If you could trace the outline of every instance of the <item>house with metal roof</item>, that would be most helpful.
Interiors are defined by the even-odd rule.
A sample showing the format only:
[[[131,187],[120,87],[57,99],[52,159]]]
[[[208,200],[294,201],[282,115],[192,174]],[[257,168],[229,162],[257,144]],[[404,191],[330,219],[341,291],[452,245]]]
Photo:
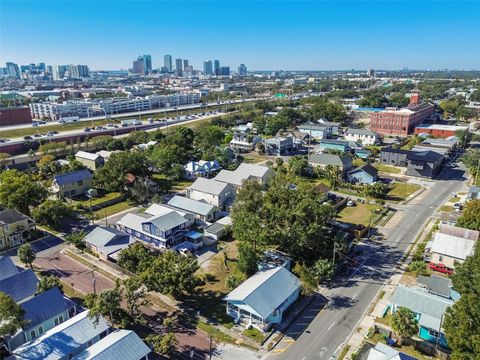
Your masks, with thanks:
[[[128,330],[121,329],[112,332],[108,335],[72,358],[72,360],[148,360],[151,350],[140,338],[135,332]]]
[[[270,168],[266,166],[256,165],[252,164],[242,163],[237,169],[233,171],[227,170],[223,170],[213,179],[221,182],[231,184],[237,189],[242,185],[244,181],[249,180],[254,180],[258,181],[262,185],[267,185],[270,181],[274,175],[274,171]]]
[[[88,249],[100,257],[100,259],[105,260],[109,258],[115,260],[119,252],[134,243],[135,240],[131,237],[131,235],[115,228],[98,226],[85,236],[84,240]]]
[[[67,320],[33,340],[28,342],[14,350],[12,355],[17,359],[41,360],[70,360],[76,355],[108,335],[110,328],[106,320],[102,317],[98,317],[98,322],[93,318],[88,317],[89,310],[86,310]]]
[[[25,269],[27,270],[22,270],[17,273],[5,278],[0,280],[0,291],[3,292],[11,297],[18,303],[22,303],[32,298],[35,294],[37,289],[38,279],[32,269]]]
[[[371,184],[375,183],[378,179],[378,170],[368,163],[361,166],[351,170],[347,173],[347,177],[349,181],[353,183],[366,184]]]
[[[220,219],[207,227],[204,228],[204,241],[205,245],[210,245],[219,240],[223,237],[225,233],[227,228],[233,224],[232,220],[230,216],[227,216]]]
[[[176,195],[170,200],[167,204],[182,211],[185,211],[194,214],[195,218],[204,221],[211,223],[217,219],[220,213],[220,209],[219,208],[208,203],[204,200],[195,200],[188,198]]]
[[[451,269],[455,269],[457,265],[463,263],[467,257],[473,255],[475,249],[476,241],[457,236],[436,232],[433,239],[426,244],[424,260],[437,264],[442,264]]]
[[[418,337],[426,341],[439,344],[444,347],[448,347],[442,326],[443,317],[447,309],[453,305],[454,301],[450,299],[429,292],[423,289],[412,288],[400,285],[394,290],[388,309],[393,315],[401,306],[409,309],[414,313],[419,326]]]
[[[332,133],[332,129],[330,126],[323,124],[306,123],[298,126],[298,130],[309,135],[310,138],[313,138],[319,140],[331,137]]]
[[[350,141],[344,140],[325,139],[320,141],[319,146],[320,151],[323,152],[326,150],[331,150],[343,152],[351,152],[353,148],[350,146],[353,145]]]
[[[32,340],[40,336],[67,320],[75,314],[76,308],[75,302],[63,296],[59,289],[55,287],[35,296],[29,300],[21,304],[24,311],[24,318],[28,323],[14,335],[6,339],[7,349],[11,352],[15,349],[23,344]]]
[[[187,197],[194,200],[203,200],[212,205],[225,210],[233,201],[235,197],[235,187],[229,183],[222,182],[215,179],[197,178],[195,182],[187,188]]]
[[[1,256],[0,254],[0,281],[1,281],[20,272],[20,270],[13,262],[9,256]]]
[[[458,300],[460,296],[458,292],[453,289],[453,284],[451,279],[438,275],[433,274],[430,276],[425,276],[421,275],[417,276],[417,284],[418,286],[426,289],[430,293],[454,300]]]
[[[125,232],[130,235],[135,239],[155,248],[166,249],[170,248],[182,242],[188,230],[191,220],[182,215],[174,210],[170,210],[162,213],[157,216],[150,216],[147,214],[140,214],[128,213],[121,218],[116,224],[117,228]]]
[[[185,171],[185,178],[190,179],[195,179],[198,177],[204,177],[209,178],[215,174],[222,169],[221,165],[219,164],[217,160],[207,161],[201,160],[199,161],[191,161],[187,163],[184,167]]]
[[[351,157],[324,153],[318,154],[310,154],[308,161],[312,166],[324,168],[328,166],[338,166],[342,172],[343,177],[352,167],[352,161]]]
[[[94,171],[103,166],[105,162],[105,159],[98,153],[92,153],[84,151],[78,151],[75,155],[75,159],[91,170]]]
[[[375,347],[370,349],[367,356],[366,360],[418,360],[418,359],[410,355],[400,352],[393,348],[392,348],[385,344],[380,342],[375,345]]]
[[[23,243],[25,230],[26,231],[33,229],[36,225],[34,221],[30,217],[23,214],[13,209],[5,209],[0,211],[0,250],[19,245]]]
[[[87,169],[78,170],[59,175],[54,176],[51,191],[59,198],[68,198],[76,196],[82,195],[93,186],[92,182],[93,178],[92,173]]]
[[[294,141],[292,136],[285,137],[277,137],[264,140],[266,153],[269,155],[280,156],[287,155],[294,150]]]
[[[268,270],[260,271],[245,281],[226,296],[223,300],[226,301],[226,311],[228,315],[234,318],[236,323],[241,323],[248,327],[252,326],[262,331],[268,330],[272,325],[280,323],[286,310],[298,299],[300,292],[300,281],[295,275],[283,267],[277,267]]]
[[[345,132],[344,135],[345,140],[356,142],[360,142],[363,145],[373,145],[377,143],[379,139],[379,136],[375,132],[365,129],[348,128]]]

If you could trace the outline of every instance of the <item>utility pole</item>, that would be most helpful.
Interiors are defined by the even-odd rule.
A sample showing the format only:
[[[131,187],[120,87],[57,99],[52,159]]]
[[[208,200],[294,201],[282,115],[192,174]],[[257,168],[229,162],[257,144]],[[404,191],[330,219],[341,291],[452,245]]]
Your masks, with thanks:
[[[211,333],[209,337],[210,339],[209,354],[209,359],[211,360],[212,358],[212,337]]]
[[[93,293],[96,294],[96,280],[94,274],[94,270],[92,270],[92,279],[93,289]]]
[[[478,182],[479,173],[480,169],[480,157],[479,157],[477,165],[477,170],[475,176],[475,181],[474,186],[477,186]]]
[[[333,257],[332,261],[334,266],[335,266],[335,260],[336,246],[336,242],[334,242],[333,251]]]

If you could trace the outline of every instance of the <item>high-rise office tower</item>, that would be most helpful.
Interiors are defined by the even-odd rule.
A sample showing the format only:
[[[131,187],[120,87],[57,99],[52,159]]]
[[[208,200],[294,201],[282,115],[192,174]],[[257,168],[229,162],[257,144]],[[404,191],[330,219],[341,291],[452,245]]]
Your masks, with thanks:
[[[145,62],[142,56],[139,56],[136,61],[133,61],[132,73],[141,75],[145,75],[146,71],[145,66]]]
[[[56,65],[52,66],[52,77],[54,81],[58,81],[63,79],[65,75],[66,70],[66,66],[60,65]]]
[[[85,77],[89,77],[89,69],[87,65],[77,65],[78,69],[79,77],[83,78]]]
[[[223,76],[229,76],[230,74],[230,67],[228,66],[221,66],[219,70],[218,75]]]
[[[246,76],[247,74],[247,68],[245,64],[240,64],[238,68],[238,72],[239,76]]]
[[[367,72],[367,76],[371,77],[375,77],[375,70],[373,69],[368,69]]]
[[[213,73],[218,76],[218,75],[222,75],[220,73],[220,61],[218,60],[214,60],[213,65]]]
[[[152,73],[152,62],[151,55],[143,55],[142,57],[144,61],[145,65],[145,69],[146,73]]]
[[[212,75],[213,69],[212,65],[212,61],[210,60],[205,60],[203,64],[203,71],[204,75]]]
[[[188,59],[184,59],[183,62],[183,67],[184,71],[189,65],[189,63]]]
[[[36,65],[38,71],[42,72],[46,71],[46,68],[45,63],[41,62],[42,63],[38,63],[37,66]]]
[[[164,55],[164,67],[165,67],[167,72],[172,72],[173,67],[172,64],[172,55],[170,55],[166,54],[168,55]]]
[[[70,79],[71,78],[76,78],[76,79],[80,78],[79,71],[79,69],[77,65],[68,65],[68,70]]]
[[[20,78],[20,69],[18,65],[18,64],[11,62],[6,62],[6,67],[8,75],[12,77],[19,78]]]
[[[182,76],[182,59],[176,59],[175,62],[176,65],[175,70],[175,74],[178,76]]]

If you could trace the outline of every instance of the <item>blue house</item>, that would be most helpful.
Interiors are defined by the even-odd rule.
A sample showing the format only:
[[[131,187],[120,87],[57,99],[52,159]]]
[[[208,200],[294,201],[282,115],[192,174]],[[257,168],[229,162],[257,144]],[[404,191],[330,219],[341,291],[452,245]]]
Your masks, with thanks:
[[[35,294],[37,290],[38,279],[35,274],[33,270],[29,269],[25,270],[18,270],[17,268],[17,273],[12,274],[13,268],[10,268],[9,272],[10,276],[0,279],[0,291],[3,292],[13,298],[17,303],[21,303],[26,301],[32,298]]]
[[[15,349],[12,353],[15,359],[44,360],[69,360],[103,338],[108,335],[110,327],[104,318],[100,317],[97,322],[92,318],[88,317],[89,310],[83,312],[67,320],[33,340]]]
[[[454,301],[448,298],[431,293],[426,290],[416,288],[412,288],[404,286],[398,286],[394,292],[388,309],[393,315],[401,306],[410,309],[415,315],[419,328],[418,337],[426,341],[433,343],[437,343],[444,347],[448,347],[447,341],[442,329],[442,320],[447,308],[453,305]]]
[[[228,315],[234,318],[236,323],[242,323],[248,327],[252,326],[262,331],[268,330],[272,325],[281,323],[285,311],[298,299],[300,291],[300,283],[299,279],[284,267],[278,267],[258,272],[240,285],[231,292],[223,299],[227,302],[226,311]]]
[[[352,150],[350,145],[351,145],[349,141],[343,140],[321,140],[320,143],[320,149],[321,151],[328,150],[334,150],[342,152],[349,152]]]
[[[330,137],[332,135],[332,131],[331,127],[328,126],[323,124],[314,124],[307,123],[298,126],[299,131],[300,131],[307,134],[312,138],[320,140],[323,139]]]
[[[354,169],[348,172],[347,175],[349,181],[354,183],[367,184],[372,184],[378,180],[378,170],[370,164],[364,164],[364,165]]]
[[[137,214],[129,213],[124,216],[121,220],[117,222],[117,226],[123,231],[130,235],[135,239],[157,248],[167,249],[183,241],[193,218],[193,214],[186,214],[183,217],[179,212],[166,208],[158,215],[154,216],[150,216],[146,214]],[[191,215],[192,219],[187,216]]]
[[[24,318],[28,323],[14,335],[5,340],[10,353],[19,346],[36,338],[67,320],[75,314],[76,304],[71,300],[63,296],[59,289],[56,287],[44,292],[21,304],[24,311]]]
[[[135,332],[128,330],[118,330],[111,333],[76,356],[71,360],[107,360],[111,359],[128,360],[148,360],[151,350],[139,337]]]

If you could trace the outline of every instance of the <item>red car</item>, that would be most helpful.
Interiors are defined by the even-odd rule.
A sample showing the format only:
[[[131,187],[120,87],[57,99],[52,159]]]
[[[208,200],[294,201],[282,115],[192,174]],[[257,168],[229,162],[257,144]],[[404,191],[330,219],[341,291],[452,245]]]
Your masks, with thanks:
[[[453,274],[453,270],[440,263],[436,264],[434,263],[430,263],[429,265],[428,263],[428,268],[431,270],[439,272],[444,274],[451,275]]]

